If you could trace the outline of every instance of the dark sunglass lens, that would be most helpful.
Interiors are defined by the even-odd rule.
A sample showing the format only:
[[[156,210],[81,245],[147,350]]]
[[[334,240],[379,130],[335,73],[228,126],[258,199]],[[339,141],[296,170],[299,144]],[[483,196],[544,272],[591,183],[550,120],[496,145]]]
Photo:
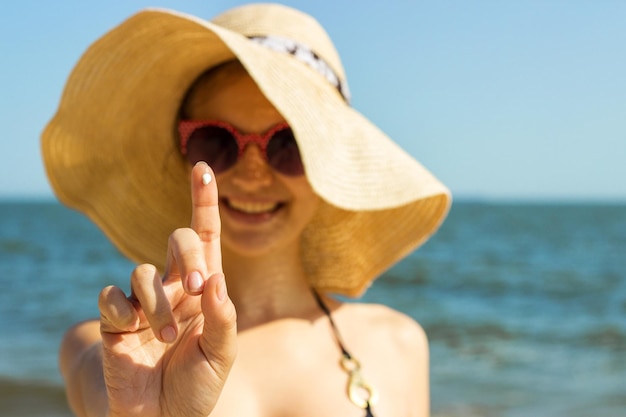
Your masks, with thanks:
[[[305,174],[296,140],[290,128],[286,128],[275,133],[272,137],[268,144],[267,151],[267,156],[269,164],[280,173],[291,176],[296,176]]]
[[[198,128],[192,132],[187,143],[187,159],[193,165],[200,161],[204,161],[213,169],[216,174],[224,171],[231,167],[236,163],[238,155],[238,147],[236,142],[231,133],[226,129],[214,126],[206,126]]]

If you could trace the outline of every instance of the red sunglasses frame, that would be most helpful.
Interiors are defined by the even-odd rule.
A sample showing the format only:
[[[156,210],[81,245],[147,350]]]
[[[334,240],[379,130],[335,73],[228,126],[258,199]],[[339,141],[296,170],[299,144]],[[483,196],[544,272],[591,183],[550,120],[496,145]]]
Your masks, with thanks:
[[[241,157],[247,145],[251,143],[255,143],[259,146],[266,161],[268,160],[267,153],[267,147],[271,139],[276,133],[285,129],[290,128],[289,124],[285,122],[278,123],[262,134],[254,133],[243,133],[227,122],[214,120],[186,120],[179,120],[178,129],[181,151],[183,155],[187,155],[187,143],[192,134],[198,129],[209,126],[213,126],[222,128],[226,130],[232,135],[236,142],[238,147],[238,158]]]

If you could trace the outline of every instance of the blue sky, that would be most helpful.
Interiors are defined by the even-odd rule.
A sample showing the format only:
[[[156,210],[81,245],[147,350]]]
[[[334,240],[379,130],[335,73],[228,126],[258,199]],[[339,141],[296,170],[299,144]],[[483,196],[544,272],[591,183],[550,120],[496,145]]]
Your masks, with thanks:
[[[411,0],[357,1],[352,0],[316,1],[283,1],[312,14],[324,25],[334,40],[346,67],[354,105],[445,182],[457,196],[489,199],[576,200],[626,200],[626,4],[624,0],[425,1]],[[39,134],[55,110],[67,76],[86,47],[113,26],[140,9],[151,6],[167,7],[209,18],[243,1],[167,1],[113,0],[104,2],[19,0],[4,5],[0,20],[0,88],[0,198],[53,198],[45,176],[39,149]]]

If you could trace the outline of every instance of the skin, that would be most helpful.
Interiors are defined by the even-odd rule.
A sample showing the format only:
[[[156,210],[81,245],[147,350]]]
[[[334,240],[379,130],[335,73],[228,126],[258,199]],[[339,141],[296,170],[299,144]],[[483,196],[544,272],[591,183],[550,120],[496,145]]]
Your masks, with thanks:
[[[299,255],[299,236],[320,203],[305,176],[287,178],[268,166],[256,145],[250,145],[235,166],[204,186],[201,175],[213,172],[203,162],[190,169],[193,210],[191,227],[177,230],[170,236],[166,272],[161,277],[152,265],[139,265],[130,276],[132,293],[128,296],[115,286],[103,289],[99,298],[100,318],[75,325],[66,333],[60,351],[60,369],[65,380],[69,404],[77,416],[239,416],[264,417],[336,415],[362,417],[366,413],[350,402],[346,394],[348,377],[339,364],[341,354],[327,317],[322,314],[310,291]],[[410,318],[385,306],[351,303],[347,305],[325,296],[346,345],[362,365],[363,377],[378,390],[380,399],[372,408],[376,416],[428,416],[429,408],[427,339],[421,327]],[[243,132],[263,132],[283,119],[244,72],[236,67],[196,84],[182,110],[188,118],[227,121]],[[271,209],[257,213],[261,203]]]

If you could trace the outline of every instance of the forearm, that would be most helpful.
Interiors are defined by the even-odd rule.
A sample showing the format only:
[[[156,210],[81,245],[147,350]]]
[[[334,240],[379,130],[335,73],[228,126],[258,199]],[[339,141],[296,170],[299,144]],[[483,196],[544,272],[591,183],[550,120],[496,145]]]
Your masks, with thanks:
[[[102,360],[102,346],[99,336],[99,322],[86,322],[75,326],[67,332],[61,346],[60,355],[60,365],[61,373],[64,379],[68,403],[74,414],[80,417],[102,417],[106,415],[107,407],[107,396],[103,373]]]

